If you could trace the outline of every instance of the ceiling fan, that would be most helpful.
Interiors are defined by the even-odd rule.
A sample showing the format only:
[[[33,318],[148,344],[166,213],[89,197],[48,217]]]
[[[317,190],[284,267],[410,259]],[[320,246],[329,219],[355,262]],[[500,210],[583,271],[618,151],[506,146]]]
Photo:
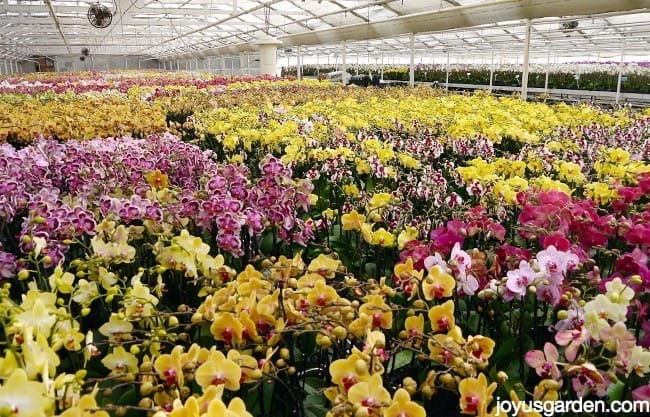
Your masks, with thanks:
[[[91,5],[87,12],[87,17],[92,26],[99,28],[106,28],[111,24],[113,16],[113,11],[106,6],[98,2]]]

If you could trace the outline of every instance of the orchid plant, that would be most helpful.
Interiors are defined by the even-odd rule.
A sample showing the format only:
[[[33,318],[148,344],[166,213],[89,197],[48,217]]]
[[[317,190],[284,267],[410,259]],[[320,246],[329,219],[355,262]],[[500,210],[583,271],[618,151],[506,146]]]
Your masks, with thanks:
[[[261,82],[234,83],[209,93],[211,100],[197,105],[185,127],[195,132],[184,141],[170,133],[61,141],[42,137],[25,146],[0,145],[0,333],[2,337],[0,408],[6,415],[195,416],[355,416],[496,415],[495,397],[552,401],[580,398],[648,400],[650,327],[648,323],[650,183],[647,140],[650,114],[628,110],[534,104],[484,95],[444,97],[425,89],[368,92],[323,83]],[[143,103],[191,96],[177,88],[159,88],[151,95],[131,94]]]

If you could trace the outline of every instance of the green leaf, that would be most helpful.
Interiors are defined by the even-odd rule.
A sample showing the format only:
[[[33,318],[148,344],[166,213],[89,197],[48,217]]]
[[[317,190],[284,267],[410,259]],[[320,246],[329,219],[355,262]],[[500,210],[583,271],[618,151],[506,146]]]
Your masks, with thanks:
[[[396,354],[392,356],[387,366],[387,369],[398,369],[407,365],[410,364],[413,356],[412,352],[408,350],[401,350]]]
[[[325,416],[329,410],[326,399],[323,394],[311,394],[306,396],[304,401],[305,415],[313,417],[325,417]]]
[[[119,405],[133,405],[138,403],[138,393],[136,390],[135,386],[131,385],[127,390],[127,391],[120,396],[116,404]],[[140,416],[141,412],[137,410],[129,409],[124,417],[133,417]]]
[[[511,362],[515,351],[516,337],[508,337],[503,340],[499,345],[497,350],[492,356],[490,361],[491,361],[493,367],[500,367],[500,366]]]
[[[623,399],[625,388],[625,383],[620,380],[618,382],[609,385],[607,389],[607,396],[610,401],[619,401]]]
[[[369,262],[365,264],[365,272],[368,276],[372,277],[376,277],[377,273],[377,267],[376,263],[370,262]]]
[[[324,379],[316,377],[307,377],[305,380],[305,384],[304,388],[306,393],[310,395],[320,395],[320,390],[327,387],[327,383]]]
[[[273,250],[273,243],[272,232],[267,232],[262,239],[260,243],[260,251],[264,254],[271,254]]]
[[[365,182],[365,190],[367,193],[371,193],[373,191],[375,184],[374,179],[371,177],[369,177]]]
[[[273,410],[274,384],[267,384],[266,381],[263,381],[261,386],[262,394],[262,400],[264,404],[264,410]]]

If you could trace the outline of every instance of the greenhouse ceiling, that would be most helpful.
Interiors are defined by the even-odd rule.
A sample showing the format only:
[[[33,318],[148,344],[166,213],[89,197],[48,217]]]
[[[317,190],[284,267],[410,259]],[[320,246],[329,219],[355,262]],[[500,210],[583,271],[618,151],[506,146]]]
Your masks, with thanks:
[[[254,42],[269,35],[282,42],[279,50],[282,57],[292,54],[298,46],[305,55],[337,56],[345,40],[346,53],[373,55],[408,55],[410,48],[410,33],[414,33],[415,54],[432,54],[449,53],[471,55],[521,53],[527,19],[531,21],[531,52],[540,54],[546,51],[568,56],[619,56],[623,47],[629,55],[647,56],[650,49],[650,0],[293,0],[114,0],[110,1],[48,0],[0,0],[0,58],[25,59],[35,56],[79,55],[84,50],[97,55],[146,56],[159,59],[201,59],[208,56],[230,55],[257,50]],[[93,27],[91,8],[108,10],[111,22],[104,28]],[[94,24],[101,26],[108,22],[95,19]]]

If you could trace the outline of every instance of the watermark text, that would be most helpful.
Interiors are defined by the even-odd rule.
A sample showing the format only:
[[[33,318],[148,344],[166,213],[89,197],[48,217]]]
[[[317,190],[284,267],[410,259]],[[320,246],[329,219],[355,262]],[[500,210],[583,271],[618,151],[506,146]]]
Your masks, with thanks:
[[[536,412],[546,417],[550,417],[563,414],[578,415],[584,413],[602,414],[605,415],[611,413],[630,413],[642,415],[650,415],[650,401],[633,401],[629,400],[619,401],[615,400],[610,402],[603,400],[590,400],[581,398],[574,400],[542,401],[535,400],[523,401],[519,401],[503,400],[497,397],[497,401],[496,405],[497,415],[504,416],[517,416],[521,412]]]

